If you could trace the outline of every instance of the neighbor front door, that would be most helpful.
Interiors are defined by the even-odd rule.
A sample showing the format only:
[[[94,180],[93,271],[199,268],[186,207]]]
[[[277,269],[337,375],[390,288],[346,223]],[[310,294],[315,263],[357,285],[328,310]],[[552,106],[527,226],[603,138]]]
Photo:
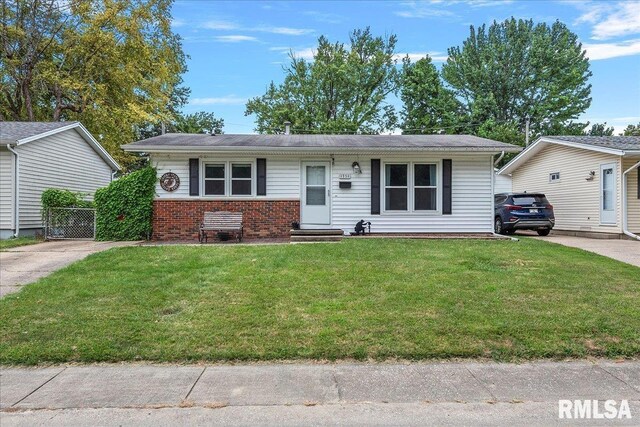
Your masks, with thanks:
[[[331,224],[330,211],[330,162],[325,162],[315,161],[313,162],[302,162],[302,171],[301,224],[303,226],[309,225],[314,226],[323,225],[327,225]]]
[[[616,166],[615,162],[610,164],[605,164],[601,165],[600,196],[601,200],[600,206],[601,210],[600,215],[600,220],[601,224],[616,224]]]

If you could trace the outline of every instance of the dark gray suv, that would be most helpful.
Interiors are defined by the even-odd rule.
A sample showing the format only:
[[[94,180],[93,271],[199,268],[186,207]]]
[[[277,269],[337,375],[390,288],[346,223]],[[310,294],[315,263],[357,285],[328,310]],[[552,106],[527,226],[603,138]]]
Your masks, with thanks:
[[[496,234],[511,234],[518,230],[534,230],[541,236],[547,236],[555,224],[555,219],[553,207],[549,202],[544,194],[538,193],[502,193],[495,195],[495,206],[494,229]]]

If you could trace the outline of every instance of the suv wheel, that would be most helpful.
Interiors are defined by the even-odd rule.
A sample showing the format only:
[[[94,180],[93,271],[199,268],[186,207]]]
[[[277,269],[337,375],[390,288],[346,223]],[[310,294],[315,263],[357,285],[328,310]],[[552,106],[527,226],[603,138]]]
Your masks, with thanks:
[[[551,230],[549,229],[538,229],[537,232],[539,236],[545,236],[549,235],[549,234]]]
[[[503,223],[500,217],[496,217],[495,220],[494,226],[494,230],[496,234],[504,234],[503,225]]]

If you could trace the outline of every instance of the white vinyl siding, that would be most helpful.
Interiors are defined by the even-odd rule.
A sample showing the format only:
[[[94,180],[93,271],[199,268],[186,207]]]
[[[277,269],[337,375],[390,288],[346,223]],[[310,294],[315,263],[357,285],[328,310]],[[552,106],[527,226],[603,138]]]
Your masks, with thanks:
[[[328,161],[331,165],[331,223],[328,227],[343,229],[346,233],[353,231],[356,223],[362,219],[372,222],[372,232],[383,233],[486,233],[492,232],[492,172],[491,155],[487,153],[461,154],[446,153],[428,154],[421,153],[401,156],[385,154],[375,155],[335,155],[332,163],[330,156],[308,155],[233,156],[152,154],[151,163],[158,168],[158,176],[170,171],[179,175],[181,187],[172,194],[163,190],[158,185],[156,198],[193,200],[199,197],[189,197],[189,180],[188,159],[198,157],[202,164],[229,161],[240,163],[261,158],[267,158],[267,196],[252,196],[250,199],[299,200],[301,189],[301,161]],[[444,215],[431,211],[415,211],[383,213],[379,215],[371,215],[371,158],[381,159],[383,168],[385,163],[424,163],[441,165],[443,158],[452,159],[453,168],[452,181],[452,215]],[[340,174],[350,174],[351,189],[339,189]],[[437,166],[438,206],[440,208],[442,195],[441,184],[442,167]],[[353,173],[352,164],[356,160],[362,168],[362,174]],[[381,192],[385,188],[382,181]],[[209,198],[200,196],[203,201]]]
[[[488,233],[492,231],[492,183],[491,175],[493,171],[490,154],[444,154],[433,155],[417,154],[412,156],[400,157],[385,155],[376,155],[358,156],[357,160],[362,168],[362,174],[353,174],[351,165],[355,156],[336,156],[332,172],[332,207],[332,227],[341,228],[347,232],[354,231],[355,224],[362,219],[372,222],[372,232],[383,233]],[[381,159],[383,168],[385,163],[432,163],[441,164],[443,158],[452,159],[452,215],[443,215],[429,211],[407,212],[389,212],[371,216],[371,158]],[[339,174],[351,174],[352,187],[348,189],[339,189]],[[438,186],[441,182],[442,169],[438,166]],[[442,199],[442,193],[439,187],[437,199]],[[384,188],[384,182],[381,182],[381,192]],[[380,179],[384,178],[383,172]]]
[[[495,178],[494,187],[494,192],[495,194],[512,192],[512,180],[511,176],[507,175],[497,175],[496,173]]]
[[[0,230],[12,230],[13,192],[13,170],[14,156],[9,150],[4,147],[0,148]]]
[[[54,188],[67,189],[88,194],[88,199],[92,198],[96,189],[107,186],[111,181],[111,168],[74,128],[47,137],[20,145],[15,149],[19,153],[20,217],[20,228],[37,228],[42,226],[40,198],[43,191],[48,188]]]
[[[637,168],[627,174],[627,203],[628,201],[627,210],[627,224],[629,231],[639,235],[640,231],[640,200],[638,197],[638,170]],[[627,170],[640,160],[640,158],[636,158],[632,159],[623,159],[622,173]]]
[[[587,231],[617,233],[621,233],[621,199],[620,160],[618,156],[571,147],[549,144],[520,167],[512,173],[513,192],[543,192],[553,206],[556,220],[555,229],[573,231]],[[618,172],[616,178],[616,225],[602,225],[600,221],[600,183],[601,179],[600,165],[614,163]],[[549,173],[560,172],[561,179],[556,182],[549,182]],[[587,180],[591,171],[596,171],[593,180]]]
[[[266,158],[267,176],[267,196],[255,196],[256,198],[271,199],[299,199],[300,185],[300,158],[284,157],[256,156],[252,157],[242,156],[226,156],[170,155],[152,154],[150,163],[157,168],[158,177],[167,172],[172,172],[177,174],[180,180],[180,186],[175,192],[167,192],[160,187],[159,181],[156,186],[157,199],[190,199],[194,197],[189,195],[189,158],[200,158],[202,164],[210,164],[232,162],[236,164],[252,164],[252,172],[255,182],[255,162],[257,158]],[[237,196],[246,199],[249,196]],[[201,195],[205,190],[201,188]],[[200,175],[204,174],[203,168]],[[216,196],[206,196],[211,198]]]

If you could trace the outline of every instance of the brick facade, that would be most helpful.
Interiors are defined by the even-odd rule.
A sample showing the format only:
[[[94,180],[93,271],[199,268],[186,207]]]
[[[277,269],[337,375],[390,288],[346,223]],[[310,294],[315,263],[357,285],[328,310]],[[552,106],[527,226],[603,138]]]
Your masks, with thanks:
[[[197,240],[199,224],[203,219],[204,211],[243,211],[244,238],[265,238],[288,237],[292,221],[299,221],[300,213],[300,202],[296,200],[235,200],[231,201],[217,200],[174,200],[165,199],[154,201],[153,210],[153,240]]]

